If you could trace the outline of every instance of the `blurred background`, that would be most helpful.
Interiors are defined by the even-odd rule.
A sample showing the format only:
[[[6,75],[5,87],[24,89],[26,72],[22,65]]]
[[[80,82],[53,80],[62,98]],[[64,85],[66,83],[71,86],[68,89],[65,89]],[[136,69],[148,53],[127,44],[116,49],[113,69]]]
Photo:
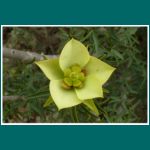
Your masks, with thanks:
[[[100,98],[96,99],[96,104],[99,110],[100,114],[98,117],[96,116],[86,108],[81,105],[76,107],[78,119],[79,122],[84,123],[90,122],[101,123],[133,123],[131,122],[142,123],[147,122],[147,27],[3,27],[3,47],[16,49],[20,51],[28,51],[48,55],[59,55],[66,42],[73,37],[81,42],[88,47],[90,54],[117,68],[116,70],[108,81],[104,86],[104,99]],[[31,62],[26,63],[20,60],[3,57],[3,96],[23,96],[26,98],[12,101],[13,100],[7,100],[3,101],[3,122],[12,123],[45,123],[74,122],[70,113],[70,108],[58,111],[55,105],[53,104],[47,107],[43,107],[43,106],[49,95],[48,84],[49,86],[49,81],[35,64]]]

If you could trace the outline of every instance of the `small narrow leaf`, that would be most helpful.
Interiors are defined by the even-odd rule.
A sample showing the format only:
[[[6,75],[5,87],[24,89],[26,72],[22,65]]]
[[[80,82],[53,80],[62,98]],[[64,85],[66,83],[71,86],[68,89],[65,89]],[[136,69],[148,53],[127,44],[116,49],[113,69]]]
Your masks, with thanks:
[[[44,108],[49,106],[53,101],[52,97],[50,95],[46,101],[43,106]]]
[[[138,28],[134,27],[134,28],[131,27],[127,29],[127,33],[130,35],[134,35],[137,31]]]
[[[91,99],[89,100],[85,100],[83,103],[90,109],[94,112],[96,116],[99,116],[99,112],[95,104],[94,105],[94,101]]]
[[[104,94],[105,93],[109,93],[109,90],[108,90],[104,88],[103,89]]]
[[[100,52],[99,51],[99,46],[97,37],[95,33],[94,34],[94,31],[92,35],[95,48],[96,53]]]
[[[124,58],[122,54],[116,50],[112,49],[111,52],[116,56],[122,60],[124,60]]]
[[[93,32],[93,30],[92,30],[88,33],[87,34],[87,35],[82,38],[81,42],[83,42],[90,37]]]

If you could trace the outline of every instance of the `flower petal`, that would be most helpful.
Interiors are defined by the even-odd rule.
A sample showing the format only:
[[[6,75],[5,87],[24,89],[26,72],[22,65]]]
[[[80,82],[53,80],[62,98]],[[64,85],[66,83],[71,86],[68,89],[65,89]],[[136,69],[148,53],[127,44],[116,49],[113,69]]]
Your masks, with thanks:
[[[73,90],[69,90],[63,89],[63,87],[61,85],[63,81],[61,80],[52,80],[50,83],[50,89],[51,95],[55,103],[59,109],[60,111],[60,109],[74,106],[80,104],[82,101],[78,99],[78,98],[74,90],[72,89]]]
[[[76,88],[75,90],[79,99],[84,100],[95,98],[99,97],[103,97],[103,93],[102,88],[100,84],[98,79],[96,77],[92,76],[87,76],[89,77],[86,77],[84,85],[82,88]]]
[[[99,114],[99,112],[95,104],[94,105],[94,101],[91,99],[89,100],[87,100],[83,101],[83,105],[84,104],[90,109],[98,116]]]
[[[91,56],[91,57],[88,63],[85,67],[85,68],[87,75],[95,75],[99,80],[101,85],[103,85],[109,78],[112,73],[116,68],[113,67],[100,60],[95,57]]]
[[[63,73],[60,68],[59,65],[59,60],[58,58],[54,58],[52,59],[44,60],[35,62],[40,68],[44,73],[49,80],[62,79],[63,77]]]
[[[81,66],[79,67],[82,67],[86,65],[90,58],[87,48],[80,42],[74,39],[71,39],[65,46],[62,51],[60,55],[60,59],[59,61],[61,69],[63,70],[71,66],[77,64]]]

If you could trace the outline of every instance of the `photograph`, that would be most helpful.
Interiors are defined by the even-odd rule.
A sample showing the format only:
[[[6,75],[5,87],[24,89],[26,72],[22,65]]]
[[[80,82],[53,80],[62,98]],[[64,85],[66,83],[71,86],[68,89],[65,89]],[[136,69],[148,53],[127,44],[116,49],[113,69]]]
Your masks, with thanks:
[[[149,26],[147,25],[1,25],[1,101],[1,124],[4,125],[149,125],[149,95],[148,91],[149,83]]]

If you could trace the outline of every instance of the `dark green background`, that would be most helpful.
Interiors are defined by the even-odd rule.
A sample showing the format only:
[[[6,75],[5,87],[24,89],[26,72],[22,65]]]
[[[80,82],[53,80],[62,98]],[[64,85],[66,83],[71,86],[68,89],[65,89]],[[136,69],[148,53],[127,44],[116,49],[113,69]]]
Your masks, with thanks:
[[[40,24],[45,24],[49,25],[56,24],[89,24],[93,25],[95,24],[102,25],[125,24],[129,25],[140,24],[150,24],[150,13],[149,8],[150,4],[145,0],[140,1],[136,0],[128,0],[124,1],[116,0],[111,1],[109,0],[102,1],[98,0],[91,0],[93,1],[85,0],[80,0],[72,1],[68,0],[64,1],[51,1],[46,0],[40,1],[30,0],[22,1],[18,0],[8,1],[0,0],[0,24],[9,24],[7,25],[16,24],[34,24],[32,25]],[[150,131],[150,126],[0,126],[0,145],[2,150],[13,149],[17,150],[18,149],[69,149],[116,149],[114,150],[121,149],[148,149],[149,145]]]

